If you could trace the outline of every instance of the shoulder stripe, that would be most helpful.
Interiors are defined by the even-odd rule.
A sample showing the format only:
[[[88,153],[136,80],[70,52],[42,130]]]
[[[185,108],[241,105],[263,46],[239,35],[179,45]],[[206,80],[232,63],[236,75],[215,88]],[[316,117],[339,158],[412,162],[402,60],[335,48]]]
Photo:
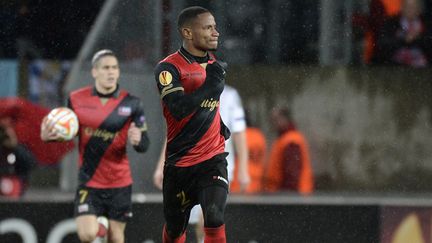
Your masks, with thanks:
[[[163,89],[161,93],[161,99],[165,98],[163,97],[173,92],[180,91],[184,91],[184,88],[182,87],[174,87],[176,88],[167,89]]]

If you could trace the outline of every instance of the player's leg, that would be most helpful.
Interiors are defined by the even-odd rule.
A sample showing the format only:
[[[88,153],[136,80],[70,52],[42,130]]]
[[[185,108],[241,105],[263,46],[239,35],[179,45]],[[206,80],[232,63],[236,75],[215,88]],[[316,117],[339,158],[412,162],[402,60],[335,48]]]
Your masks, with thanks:
[[[95,240],[97,236],[99,229],[99,224],[97,221],[97,216],[102,207],[98,198],[97,191],[90,188],[83,187],[79,187],[76,192],[74,204],[75,204],[75,219],[77,226],[77,231],[79,239],[83,243],[91,242]]]
[[[132,215],[132,189],[131,185],[126,187],[111,189],[110,192],[109,198],[106,199],[105,205],[108,209],[107,216],[109,220],[108,241],[110,243],[124,243],[125,239],[124,232],[126,227],[126,223],[131,219]]]
[[[125,240],[124,233],[126,225],[126,223],[125,222],[121,222],[114,220],[109,220],[109,224],[110,226],[108,232],[108,242],[111,243],[124,243]]]
[[[203,175],[200,180],[201,189],[198,194],[198,200],[203,210],[204,220],[204,231],[205,235],[204,240],[205,243],[222,243],[226,242],[224,217],[225,209],[228,193],[227,166],[227,162],[225,158],[225,153],[212,158],[204,164],[201,173]]]
[[[191,209],[193,201],[183,189],[183,183],[187,182],[176,178],[186,179],[188,177],[182,174],[183,169],[172,166],[165,166],[164,170],[163,187],[163,207],[165,222],[163,229],[162,238],[163,243],[180,242],[178,243],[185,242],[186,238],[185,232],[188,224]]]
[[[77,232],[79,238],[82,243],[89,243],[93,242],[96,238],[97,233],[99,228],[98,223],[96,217],[96,215],[84,215],[76,217]]]
[[[206,243],[222,243],[226,242],[225,227],[224,216],[227,197],[228,192],[226,188],[216,185],[214,185],[203,189],[200,195],[200,201],[202,206],[204,217],[204,230],[205,234],[204,241]]]
[[[204,239],[204,223],[202,210],[200,205],[195,205],[192,209],[190,214],[189,223],[189,227],[193,227],[192,229],[195,235],[196,241],[198,243],[202,243]]]
[[[164,212],[165,222],[163,230],[163,235],[162,233],[164,243],[181,243],[185,242],[186,238],[186,233],[185,233],[188,223],[190,208],[183,211],[180,207],[173,207],[171,203],[166,203],[164,198]]]

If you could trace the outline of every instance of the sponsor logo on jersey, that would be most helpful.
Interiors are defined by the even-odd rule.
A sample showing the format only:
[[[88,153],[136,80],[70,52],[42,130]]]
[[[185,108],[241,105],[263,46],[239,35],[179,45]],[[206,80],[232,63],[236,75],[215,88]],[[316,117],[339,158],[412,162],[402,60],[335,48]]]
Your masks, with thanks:
[[[213,176],[213,179],[217,180],[221,180],[222,181],[228,185],[228,183],[227,179],[224,178],[220,176]]]
[[[127,116],[131,115],[132,111],[132,108],[130,107],[124,106],[120,106],[118,109],[118,114],[121,116]]]
[[[160,84],[164,86],[169,85],[172,81],[172,76],[170,72],[166,71],[162,71],[159,75],[159,80]]]
[[[218,100],[214,100],[212,97],[211,99],[207,99],[203,100],[200,106],[203,108],[209,108],[210,111],[212,111],[217,107],[219,107],[220,102]]]
[[[88,136],[99,137],[103,139],[105,141],[109,140],[113,140],[117,135],[119,133],[114,133],[106,130],[104,129],[94,129],[90,127],[85,127],[84,129],[84,133]]]

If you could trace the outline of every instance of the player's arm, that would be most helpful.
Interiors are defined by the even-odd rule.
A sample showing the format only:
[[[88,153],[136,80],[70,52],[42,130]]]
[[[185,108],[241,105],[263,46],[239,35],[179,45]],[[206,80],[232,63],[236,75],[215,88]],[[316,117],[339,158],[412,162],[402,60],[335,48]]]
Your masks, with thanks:
[[[188,94],[185,94],[184,89],[180,81],[180,75],[177,69],[173,64],[167,63],[161,63],[156,67],[155,76],[161,96],[168,109],[175,119],[181,120],[194,112],[199,106],[202,100],[212,98],[220,94],[223,89],[225,72],[221,66],[215,62],[212,64],[208,64],[206,70],[207,73],[205,82],[196,90]]]
[[[165,158],[165,152],[167,140],[165,136],[164,141],[161,149],[161,153],[155,169],[153,176],[153,182],[156,187],[161,190],[163,187],[163,173]]]
[[[236,90],[233,90],[232,93],[233,98],[232,111],[233,120],[232,123],[232,127],[233,131],[232,136],[233,141],[236,155],[238,162],[237,167],[238,165],[238,179],[240,186],[240,191],[245,191],[250,183],[250,178],[248,166],[249,157],[249,153],[247,145],[246,134],[246,127],[245,114],[240,96]]]
[[[147,129],[148,129],[145,117],[143,105],[141,101],[137,100],[137,103],[135,111],[133,115],[131,124],[129,128],[128,133],[129,140],[135,150],[136,151],[141,153],[146,152],[148,148],[150,143],[148,136]]]
[[[250,177],[248,169],[248,151],[246,139],[246,133],[245,131],[241,131],[239,132],[233,133],[233,134],[232,138],[234,143],[236,155],[238,160],[238,179],[240,186],[241,191],[242,191],[246,190],[250,182]]]

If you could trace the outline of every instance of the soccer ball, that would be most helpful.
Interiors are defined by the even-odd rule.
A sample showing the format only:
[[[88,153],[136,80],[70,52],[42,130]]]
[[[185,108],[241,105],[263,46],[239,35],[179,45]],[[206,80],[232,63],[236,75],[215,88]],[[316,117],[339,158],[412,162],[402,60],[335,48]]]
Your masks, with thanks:
[[[67,141],[73,139],[77,133],[79,128],[79,124],[78,119],[75,113],[70,109],[66,107],[59,107],[50,111],[47,117],[47,121],[49,125],[54,125],[54,129],[57,131],[60,136],[60,139]]]

